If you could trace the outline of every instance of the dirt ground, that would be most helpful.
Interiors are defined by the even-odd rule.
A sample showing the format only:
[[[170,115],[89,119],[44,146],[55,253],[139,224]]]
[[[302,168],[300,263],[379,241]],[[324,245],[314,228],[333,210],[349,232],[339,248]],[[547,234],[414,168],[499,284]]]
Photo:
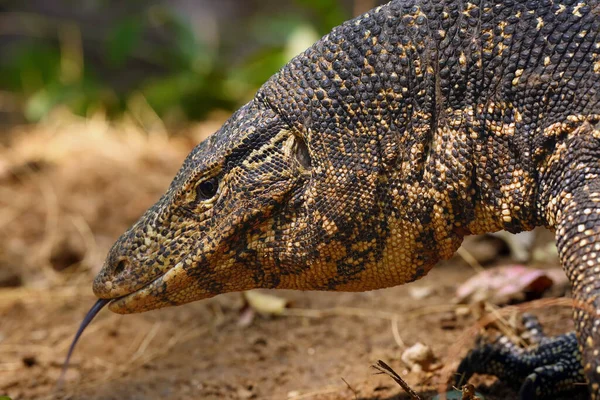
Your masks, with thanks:
[[[426,278],[405,286],[364,293],[268,292],[289,302],[282,315],[248,317],[242,294],[231,294],[188,305],[136,315],[119,316],[104,309],[82,337],[62,388],[55,387],[68,346],[83,316],[95,301],[90,284],[112,242],[162,193],[194,144],[218,127],[221,118],[192,127],[176,137],[168,137],[159,124],[141,129],[135,120],[112,126],[100,117],[86,120],[60,115],[38,126],[19,128],[0,134],[0,394],[16,399],[291,399],[409,399],[389,377],[376,374],[371,365],[382,359],[398,372],[425,400],[434,396],[472,344],[477,331],[478,305],[460,306],[453,303],[456,287],[477,272],[459,257],[438,265]],[[420,341],[431,348],[440,368],[427,372],[410,371],[401,358],[405,349]],[[534,311],[551,333],[560,333],[572,328],[569,307],[546,307]],[[515,398],[516,393],[489,377],[476,377],[472,381],[488,400]],[[485,257],[491,265],[506,264],[512,261],[488,245],[481,251],[494,253]],[[555,260],[542,267],[557,266]]]

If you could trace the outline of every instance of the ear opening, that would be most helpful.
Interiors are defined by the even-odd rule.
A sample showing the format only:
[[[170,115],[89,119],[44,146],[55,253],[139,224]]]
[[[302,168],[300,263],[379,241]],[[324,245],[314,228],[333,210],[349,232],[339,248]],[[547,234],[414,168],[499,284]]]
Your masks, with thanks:
[[[292,150],[292,156],[298,163],[302,168],[306,170],[310,170],[312,165],[311,159],[308,147],[303,138],[293,135],[294,140]]]

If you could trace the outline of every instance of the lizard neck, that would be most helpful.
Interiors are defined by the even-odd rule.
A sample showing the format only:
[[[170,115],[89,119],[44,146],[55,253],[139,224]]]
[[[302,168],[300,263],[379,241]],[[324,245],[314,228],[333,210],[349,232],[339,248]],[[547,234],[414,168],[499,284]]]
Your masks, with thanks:
[[[539,164],[534,157],[540,133],[571,115],[589,115],[599,105],[596,72],[587,59],[594,51],[595,33],[572,40],[559,35],[560,15],[545,8],[529,9],[527,1],[516,1],[509,5],[484,2],[480,5],[459,1],[443,1],[435,7],[395,1],[340,26],[290,63],[261,89],[262,95],[304,139],[314,160],[310,184],[298,204],[309,201],[308,211],[298,217],[302,226],[309,226],[300,242],[309,243],[311,234],[321,226],[330,243],[340,246],[336,270],[347,270],[351,277],[378,265],[390,265],[401,257],[402,269],[412,271],[401,279],[389,279],[395,284],[423,275],[438,259],[452,256],[465,234],[507,230],[513,232],[531,229],[545,222],[537,209]],[[578,11],[577,31],[598,32],[594,15]],[[565,63],[561,57],[569,45],[573,50]],[[318,252],[306,246],[316,260],[328,249]],[[328,287],[340,287],[338,281]]]

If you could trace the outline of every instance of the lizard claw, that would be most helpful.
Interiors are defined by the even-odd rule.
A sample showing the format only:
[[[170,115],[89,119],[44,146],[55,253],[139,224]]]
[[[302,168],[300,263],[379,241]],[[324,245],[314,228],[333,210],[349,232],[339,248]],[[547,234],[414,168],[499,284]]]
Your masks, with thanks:
[[[457,371],[456,386],[466,382],[474,373],[493,375],[518,391],[520,400],[555,398],[559,394],[564,394],[568,393],[572,395],[579,393],[587,394],[587,387],[581,363],[581,355],[574,332],[553,337],[549,337],[545,335],[536,317],[530,314],[523,314],[523,323],[535,347],[524,349],[511,342],[505,335],[499,335],[492,343],[478,338],[476,345],[461,362]]]

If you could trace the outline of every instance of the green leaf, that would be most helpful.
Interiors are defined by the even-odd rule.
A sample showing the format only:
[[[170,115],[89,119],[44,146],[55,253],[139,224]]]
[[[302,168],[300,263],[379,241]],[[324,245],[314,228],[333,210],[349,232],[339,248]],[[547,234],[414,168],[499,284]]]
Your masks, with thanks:
[[[287,41],[289,36],[300,26],[306,25],[306,20],[296,15],[282,15],[276,17],[258,16],[252,19],[249,23],[250,34],[252,35],[252,39],[254,40],[262,46],[283,46]]]
[[[5,49],[6,55],[0,61],[0,88],[4,90],[21,91],[26,94],[30,94],[43,88],[47,83],[57,79],[60,75],[60,53],[58,49],[46,43],[39,43],[32,40],[24,40],[7,45]]]
[[[11,398],[7,396],[0,396],[0,400],[11,400]]]
[[[270,76],[276,72],[288,61],[285,47],[276,47],[274,48],[266,48],[256,52],[252,56],[247,58],[243,64],[235,68],[231,68],[228,75],[229,80],[236,81],[243,86],[248,86],[256,88],[266,81]]]
[[[311,10],[314,14],[315,19],[317,22],[315,25],[321,35],[328,33],[334,26],[338,25],[349,18],[349,16],[338,0],[296,0],[296,3]]]
[[[188,72],[184,72],[179,74],[165,77],[148,82],[141,90],[150,105],[157,113],[162,114],[169,108],[177,104],[181,103],[183,98],[188,94],[197,90],[202,84],[202,77],[196,75]]]
[[[54,81],[32,94],[27,100],[24,111],[25,117],[30,121],[39,121],[48,115],[52,110],[58,106],[65,106],[78,115],[85,115],[91,108],[97,108],[102,104],[104,108],[108,109],[114,101],[107,91],[102,91],[97,83],[89,77],[85,77],[82,81],[66,85],[59,81]]]
[[[194,30],[192,25],[186,18],[175,13],[171,13],[165,25],[166,30],[172,35],[174,45],[172,59],[178,64],[180,69],[190,70],[198,74],[204,75],[208,73],[213,65],[215,56],[214,51],[204,42],[199,38]]]
[[[107,59],[113,67],[121,67],[128,57],[132,54],[133,50],[139,43],[143,32],[145,21],[140,18],[129,18],[119,22],[113,30],[109,34],[106,43]]]
[[[56,104],[55,98],[46,90],[41,90],[32,95],[28,100],[26,104],[24,113],[26,118],[30,121],[38,121],[48,114]]]
[[[201,45],[197,39],[196,35],[192,28],[191,24],[186,22],[180,17],[174,15],[171,26],[174,34],[175,44],[181,55],[191,64],[199,52]]]

